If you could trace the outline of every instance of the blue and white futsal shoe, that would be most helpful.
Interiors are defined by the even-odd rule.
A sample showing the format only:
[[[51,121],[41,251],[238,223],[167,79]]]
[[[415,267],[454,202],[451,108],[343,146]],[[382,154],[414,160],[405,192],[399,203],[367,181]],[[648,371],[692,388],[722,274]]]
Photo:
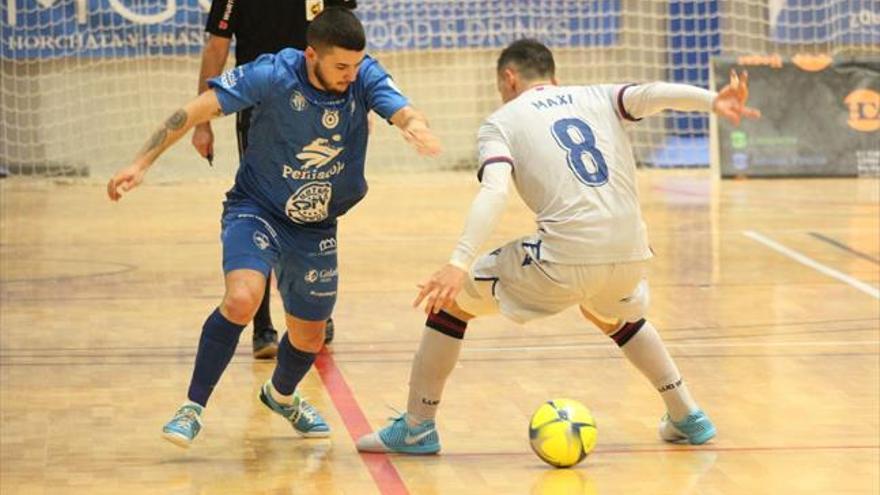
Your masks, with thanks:
[[[163,438],[176,445],[183,448],[189,448],[191,444],[202,428],[201,420],[201,416],[203,412],[203,407],[193,402],[187,402],[180,407],[169,422],[164,425],[162,432]]]
[[[708,416],[702,410],[698,410],[688,415],[686,418],[678,422],[672,421],[668,413],[660,420],[659,433],[661,438],[667,442],[676,443],[688,443],[694,445],[700,445],[705,443],[716,436],[716,428]]]
[[[301,437],[314,438],[328,437],[330,433],[330,428],[318,411],[295,391],[293,405],[285,405],[278,403],[270,394],[271,380],[268,380],[261,389],[259,399],[272,411],[282,416],[290,422],[293,428]]]
[[[423,455],[439,453],[440,449],[439,437],[433,420],[426,420],[411,428],[406,421],[406,413],[398,416],[390,418],[391,424],[374,433],[368,434],[357,440],[357,449],[362,452],[395,453]]]

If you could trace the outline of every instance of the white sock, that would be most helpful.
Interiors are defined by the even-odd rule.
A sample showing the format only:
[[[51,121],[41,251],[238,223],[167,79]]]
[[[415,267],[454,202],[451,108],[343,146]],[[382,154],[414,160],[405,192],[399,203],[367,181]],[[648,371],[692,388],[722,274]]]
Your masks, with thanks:
[[[407,407],[407,419],[410,426],[414,426],[426,420],[434,420],[446,381],[457,363],[462,343],[462,339],[451,337],[431,328],[427,327],[423,331],[419,348],[414,358],[411,370],[409,395]]]
[[[289,406],[293,405],[294,401],[294,395],[284,395],[279,392],[270,381],[270,386],[269,391],[272,398],[278,403],[285,406]]]
[[[647,378],[659,392],[666,406],[671,418],[675,421],[679,421],[698,409],[685,384],[678,369],[668,352],[656,329],[651,323],[646,321],[640,330],[625,344],[621,348],[628,360]]]

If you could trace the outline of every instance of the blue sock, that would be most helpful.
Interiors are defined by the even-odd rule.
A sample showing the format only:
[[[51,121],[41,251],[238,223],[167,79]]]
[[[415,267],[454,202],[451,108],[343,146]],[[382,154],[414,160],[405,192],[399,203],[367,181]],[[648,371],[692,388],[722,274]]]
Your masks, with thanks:
[[[275,389],[283,395],[291,395],[295,392],[296,387],[311,367],[315,360],[316,354],[300,350],[293,347],[288,338],[288,333],[285,333],[279,344],[276,367],[272,377],[272,383]]]
[[[205,407],[213,390],[231,359],[236,349],[240,335],[245,326],[231,322],[222,315],[218,308],[208,317],[203,326],[188,394],[188,399]]]

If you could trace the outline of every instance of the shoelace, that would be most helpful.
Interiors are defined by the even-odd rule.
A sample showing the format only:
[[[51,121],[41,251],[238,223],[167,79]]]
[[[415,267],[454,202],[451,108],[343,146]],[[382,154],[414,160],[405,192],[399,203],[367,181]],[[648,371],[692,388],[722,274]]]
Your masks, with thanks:
[[[183,408],[177,412],[173,419],[173,422],[183,425],[187,426],[193,423],[198,423],[199,421],[198,413],[194,409],[190,408]]]
[[[300,398],[299,408],[300,416],[304,416],[309,422],[314,422],[318,416],[317,410],[310,404],[304,400],[305,399]]]
[[[387,418],[389,421],[396,422],[405,419],[406,413],[401,411],[395,407],[388,404],[386,404],[386,408],[392,410],[397,416],[390,416]]]

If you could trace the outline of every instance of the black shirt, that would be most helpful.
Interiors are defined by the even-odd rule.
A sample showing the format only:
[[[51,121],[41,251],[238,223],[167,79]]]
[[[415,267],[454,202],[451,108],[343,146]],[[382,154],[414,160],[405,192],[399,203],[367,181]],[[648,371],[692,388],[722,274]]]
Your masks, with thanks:
[[[284,48],[292,47],[303,50],[306,46],[306,29],[311,19],[321,11],[322,7],[343,6],[353,9],[358,3],[354,0],[213,0],[206,25],[206,31],[213,35],[225,38],[235,37],[236,41],[235,56],[237,65],[248,63],[264,53],[275,53]]]

